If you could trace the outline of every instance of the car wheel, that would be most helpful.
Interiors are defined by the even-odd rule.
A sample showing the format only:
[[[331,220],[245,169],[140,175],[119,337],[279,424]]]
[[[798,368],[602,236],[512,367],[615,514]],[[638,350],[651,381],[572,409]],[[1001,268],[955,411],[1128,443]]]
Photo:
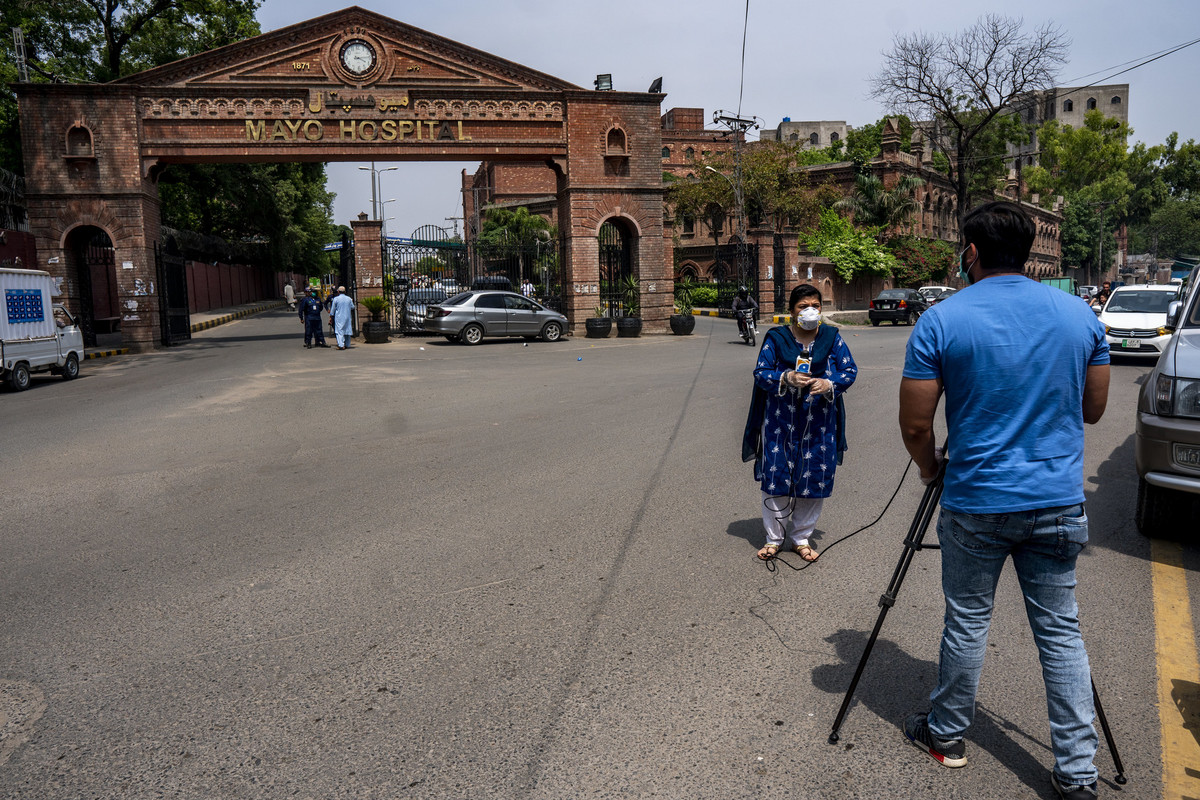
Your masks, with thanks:
[[[542,329],[541,334],[542,339],[547,342],[556,342],[562,337],[562,328],[559,322],[555,321],[550,321],[545,324]]]
[[[872,326],[877,327],[880,325],[880,320],[876,319],[872,319],[871,322]]]
[[[80,369],[77,355],[74,353],[70,353],[67,358],[62,368],[62,377],[66,380],[71,380],[78,377]]]
[[[910,311],[908,315],[907,320],[908,325],[913,326],[919,317],[918,313],[914,311]]]
[[[460,341],[467,345],[477,345],[482,339],[484,335],[484,330],[480,325],[472,323],[465,327],[459,336]]]
[[[15,391],[22,391],[28,389],[30,385],[30,373],[27,365],[23,363],[17,363],[11,370],[9,374],[9,383],[11,388]]]
[[[1149,538],[1171,538],[1174,524],[1178,516],[1177,509],[1179,501],[1173,492],[1152,485],[1139,477],[1137,500],[1135,514],[1135,523],[1140,533]]]

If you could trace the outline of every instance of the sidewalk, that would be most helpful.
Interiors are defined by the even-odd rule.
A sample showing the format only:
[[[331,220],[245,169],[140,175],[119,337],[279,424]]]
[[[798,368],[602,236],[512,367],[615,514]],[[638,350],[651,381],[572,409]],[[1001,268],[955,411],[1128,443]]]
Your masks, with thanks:
[[[267,311],[286,307],[286,303],[280,298],[235,306],[209,310],[190,314],[190,332],[195,333],[245,317]],[[122,346],[122,337],[120,332],[105,334],[96,334],[97,346],[86,350],[85,359],[95,359],[127,354],[130,349]]]

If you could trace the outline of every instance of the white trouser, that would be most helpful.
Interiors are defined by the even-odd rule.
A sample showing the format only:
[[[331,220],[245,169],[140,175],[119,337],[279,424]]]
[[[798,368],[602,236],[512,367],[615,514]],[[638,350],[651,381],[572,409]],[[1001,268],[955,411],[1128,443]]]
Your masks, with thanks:
[[[786,536],[790,547],[805,546],[817,523],[823,506],[823,498],[797,498],[786,496],[774,496],[762,491],[763,519],[767,545],[781,547]]]
[[[350,339],[352,335],[334,331],[338,347],[345,347]]]

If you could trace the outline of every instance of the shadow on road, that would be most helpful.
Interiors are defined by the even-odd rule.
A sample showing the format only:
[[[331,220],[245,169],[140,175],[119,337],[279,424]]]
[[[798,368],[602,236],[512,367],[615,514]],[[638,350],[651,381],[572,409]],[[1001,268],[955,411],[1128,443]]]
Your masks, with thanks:
[[[891,640],[878,638],[841,731],[843,743],[852,734],[854,726],[864,724],[861,718],[855,721],[854,708],[861,704],[888,724],[894,726],[901,738],[904,717],[929,708],[928,691],[936,684],[937,664],[912,657]],[[987,752],[1040,796],[1049,796],[1049,763],[1042,763],[1053,758],[1047,743],[1025,732],[1018,725],[980,706],[967,738],[969,760],[971,747],[977,747]],[[815,667],[812,674],[814,687],[829,694],[845,695],[869,636],[865,630],[841,630],[824,640],[834,645],[839,662]],[[1040,751],[1040,756],[1031,755],[1027,747]],[[913,758],[924,758],[914,747]],[[873,622],[864,619],[864,626]]]

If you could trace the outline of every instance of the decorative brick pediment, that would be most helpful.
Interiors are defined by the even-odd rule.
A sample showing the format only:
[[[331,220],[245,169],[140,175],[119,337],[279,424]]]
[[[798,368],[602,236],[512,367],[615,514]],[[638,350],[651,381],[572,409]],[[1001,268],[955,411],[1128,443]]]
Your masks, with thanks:
[[[276,86],[280,89],[321,87],[462,89],[475,92],[485,89],[556,92],[578,90],[573,84],[361,8],[352,7],[120,79],[114,83],[163,88],[219,88]]]

